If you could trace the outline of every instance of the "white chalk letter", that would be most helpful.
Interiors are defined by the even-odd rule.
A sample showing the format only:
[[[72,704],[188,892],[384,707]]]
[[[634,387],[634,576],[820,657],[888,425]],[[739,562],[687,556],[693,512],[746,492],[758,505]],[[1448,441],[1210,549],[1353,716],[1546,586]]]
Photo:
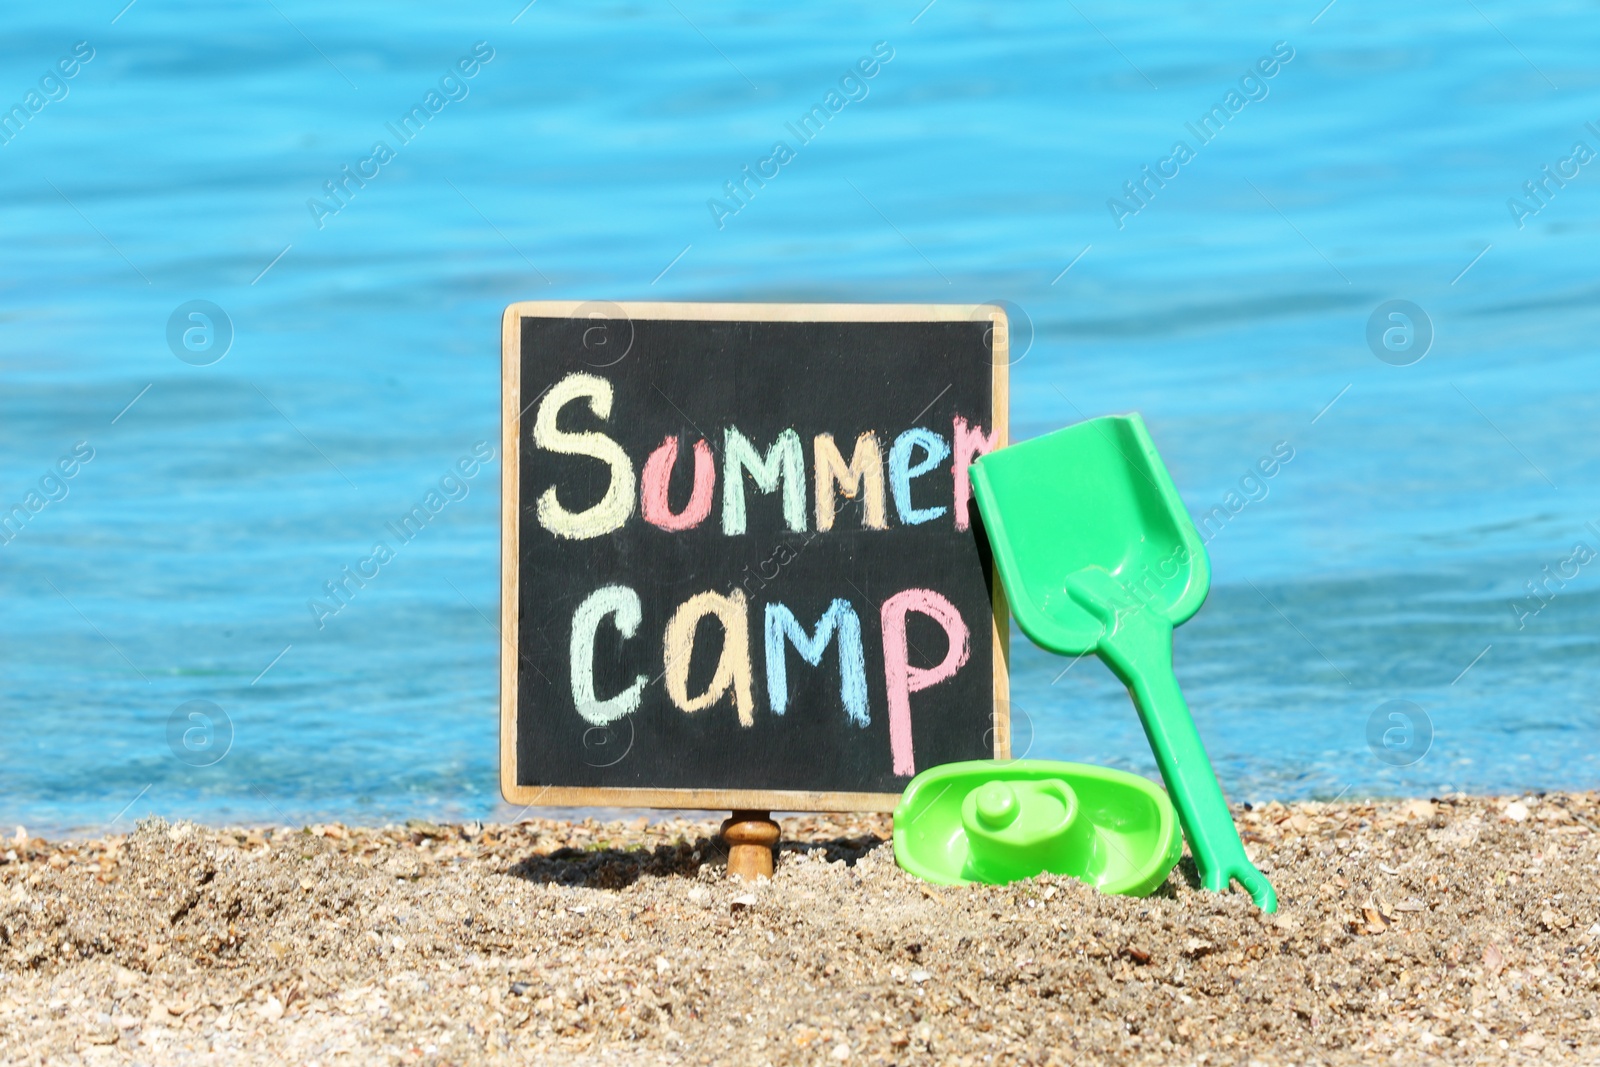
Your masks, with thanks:
[[[558,537],[584,539],[605,535],[621,527],[631,517],[636,499],[636,477],[629,457],[615,440],[597,431],[571,432],[558,429],[559,411],[573,400],[586,399],[591,412],[601,420],[609,419],[614,393],[610,382],[588,373],[569,373],[543,397],[535,417],[533,440],[536,447],[559,454],[589,456],[608,464],[611,480],[600,502],[579,513],[570,512],[560,503],[554,486],[548,487],[537,500],[537,515],[541,525]]]
[[[582,602],[574,613],[570,645],[571,686],[576,710],[587,721],[596,726],[603,726],[632,713],[638,708],[647,677],[641,673],[623,692],[604,700],[597,699],[594,682],[594,657],[597,629],[607,615],[615,615],[615,626],[623,638],[631,638],[637,631],[642,615],[640,600],[636,592],[627,586],[611,585],[598,589]]]

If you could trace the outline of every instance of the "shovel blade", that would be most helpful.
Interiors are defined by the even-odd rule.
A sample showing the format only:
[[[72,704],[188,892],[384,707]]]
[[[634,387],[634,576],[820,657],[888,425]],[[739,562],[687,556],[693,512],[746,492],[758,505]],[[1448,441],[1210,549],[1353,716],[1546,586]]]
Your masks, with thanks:
[[[1129,597],[1179,625],[1200,609],[1209,587],[1209,566],[1200,537],[1137,413],[1093,419],[983,456],[972,468],[973,493],[995,551],[995,560],[1019,625],[1037,644],[1058,654],[1081,655],[1093,651],[1106,627],[1069,594],[1069,579],[1089,567],[1109,573]]]

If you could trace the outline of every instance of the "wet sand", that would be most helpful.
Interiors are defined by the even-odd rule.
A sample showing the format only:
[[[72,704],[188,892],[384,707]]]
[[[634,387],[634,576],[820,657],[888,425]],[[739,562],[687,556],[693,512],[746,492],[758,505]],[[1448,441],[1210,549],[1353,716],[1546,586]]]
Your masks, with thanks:
[[[9,1063],[873,1063],[1271,1063],[1600,1061],[1599,797],[1592,793],[1537,797],[1292,805],[1235,811],[1250,852],[1279,889],[1281,912],[1265,917],[1243,896],[1199,893],[1186,858],[1156,897],[1106,898],[1069,879],[1048,876],[1006,887],[931,887],[894,867],[886,817],[789,817],[776,878],[752,886],[726,878],[713,820],[597,823],[227,830],[152,822],[125,836],[60,842],[8,837],[0,843],[0,1060]]]

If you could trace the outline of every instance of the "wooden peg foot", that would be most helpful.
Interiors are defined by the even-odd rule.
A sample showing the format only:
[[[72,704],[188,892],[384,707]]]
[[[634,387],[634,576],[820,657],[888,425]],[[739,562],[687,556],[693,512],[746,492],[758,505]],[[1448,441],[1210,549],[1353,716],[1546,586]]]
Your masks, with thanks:
[[[780,837],[780,826],[764,811],[736,811],[721,825],[721,836],[728,846],[729,852],[727,867],[728,873],[744,880],[753,880],[759,877],[771,878],[774,872],[774,851]]]

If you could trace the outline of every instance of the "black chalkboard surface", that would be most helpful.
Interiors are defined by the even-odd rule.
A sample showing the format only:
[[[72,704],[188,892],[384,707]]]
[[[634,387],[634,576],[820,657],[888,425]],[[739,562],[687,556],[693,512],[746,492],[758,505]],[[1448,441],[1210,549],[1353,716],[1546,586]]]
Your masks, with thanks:
[[[1009,756],[1005,608],[971,504],[965,471],[976,455],[1006,443],[1007,325],[1003,309],[988,305],[807,305],[531,302],[507,308],[503,331],[502,793],[512,803],[804,810],[891,810],[912,774],[943,762]]]

